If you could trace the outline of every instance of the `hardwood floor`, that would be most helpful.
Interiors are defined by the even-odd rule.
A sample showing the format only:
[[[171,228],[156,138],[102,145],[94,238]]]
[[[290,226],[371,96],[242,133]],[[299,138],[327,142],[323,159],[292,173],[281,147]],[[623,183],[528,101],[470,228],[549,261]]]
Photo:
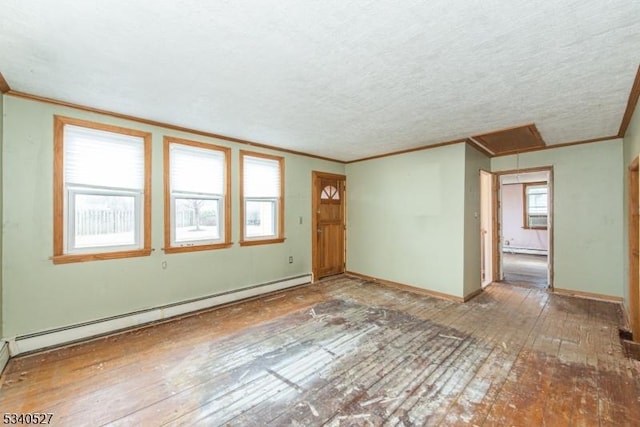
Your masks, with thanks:
[[[548,268],[546,255],[537,255],[512,253],[504,252],[502,256],[504,279],[507,282],[515,284],[526,284],[530,286],[536,286],[542,289],[546,288],[548,284],[547,271]]]
[[[3,412],[52,412],[55,425],[217,425],[252,426],[479,425],[576,425],[640,426],[640,362],[625,358],[617,334],[621,314],[616,304],[549,294],[539,289],[495,284],[469,303],[461,304],[390,288],[379,284],[341,276],[334,279],[202,313],[182,319],[57,350],[12,359],[0,379],[0,407]]]

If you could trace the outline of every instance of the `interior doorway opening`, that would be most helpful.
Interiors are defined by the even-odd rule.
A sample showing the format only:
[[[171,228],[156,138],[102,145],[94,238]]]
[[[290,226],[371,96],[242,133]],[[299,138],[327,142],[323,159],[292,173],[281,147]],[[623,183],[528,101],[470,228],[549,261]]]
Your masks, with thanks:
[[[504,173],[499,176],[498,196],[499,200],[499,236],[500,280],[513,284],[530,286],[545,289],[552,287],[552,272],[550,260],[552,227],[552,179],[550,170],[537,170],[533,171],[520,171],[513,173]]]
[[[481,255],[481,266],[482,288],[499,281],[545,289],[553,290],[553,167],[531,169],[497,172],[480,171],[481,201],[480,211]]]

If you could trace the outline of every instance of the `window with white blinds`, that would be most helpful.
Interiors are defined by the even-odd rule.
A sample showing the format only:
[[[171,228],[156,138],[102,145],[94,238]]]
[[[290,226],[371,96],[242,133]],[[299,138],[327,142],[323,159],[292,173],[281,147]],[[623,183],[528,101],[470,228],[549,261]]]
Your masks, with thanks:
[[[228,207],[227,193],[229,149],[208,144],[173,138],[165,138],[165,149],[168,153],[167,159],[169,164],[164,166],[169,170],[168,179],[168,192],[165,196],[165,202],[168,206],[169,217],[165,219],[170,224],[169,234],[165,236],[165,252],[192,250],[212,249],[227,243],[229,235],[225,226]]]
[[[283,171],[284,159],[279,157],[241,151],[242,182],[241,207],[241,216],[243,220],[241,243],[253,242],[268,243],[283,239]]]
[[[140,191],[144,188],[144,142],[141,137],[125,135],[111,132],[68,125],[64,127],[64,155],[65,183],[69,185],[77,185],[108,188],[116,188]]]
[[[67,262],[146,255],[150,252],[150,238],[144,234],[151,222],[147,206],[149,199],[148,189],[149,167],[145,164],[150,148],[150,134],[138,131],[56,116],[54,179],[56,195],[54,205],[55,216],[54,225],[54,262]],[[111,256],[94,256],[106,253]]]

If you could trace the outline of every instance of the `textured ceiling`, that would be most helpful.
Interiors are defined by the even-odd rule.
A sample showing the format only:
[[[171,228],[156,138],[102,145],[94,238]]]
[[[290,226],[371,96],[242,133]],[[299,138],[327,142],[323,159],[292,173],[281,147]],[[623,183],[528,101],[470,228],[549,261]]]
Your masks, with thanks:
[[[547,145],[617,135],[638,66],[640,47],[640,0],[519,1],[419,0],[281,0],[270,2],[259,0],[177,1],[127,0],[1,0],[0,5],[0,71],[13,90],[342,160],[349,160],[463,138],[508,127],[534,123]]]

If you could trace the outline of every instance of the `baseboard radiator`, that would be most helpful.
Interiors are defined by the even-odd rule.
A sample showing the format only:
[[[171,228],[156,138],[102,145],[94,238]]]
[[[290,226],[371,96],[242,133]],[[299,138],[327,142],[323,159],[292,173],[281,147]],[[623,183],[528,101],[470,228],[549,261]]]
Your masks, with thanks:
[[[9,346],[7,342],[5,341],[0,340],[0,373],[1,375],[3,371],[9,360]]]
[[[230,291],[153,308],[97,320],[44,331],[8,339],[8,357],[50,348],[98,337],[133,328],[221,305],[312,282],[313,275],[309,273]],[[4,347],[0,339],[0,368],[3,355],[2,351]]]
[[[504,254],[505,253],[519,254],[542,255],[548,255],[548,251],[543,249],[535,249],[523,248],[508,246],[503,246],[502,250]]]

